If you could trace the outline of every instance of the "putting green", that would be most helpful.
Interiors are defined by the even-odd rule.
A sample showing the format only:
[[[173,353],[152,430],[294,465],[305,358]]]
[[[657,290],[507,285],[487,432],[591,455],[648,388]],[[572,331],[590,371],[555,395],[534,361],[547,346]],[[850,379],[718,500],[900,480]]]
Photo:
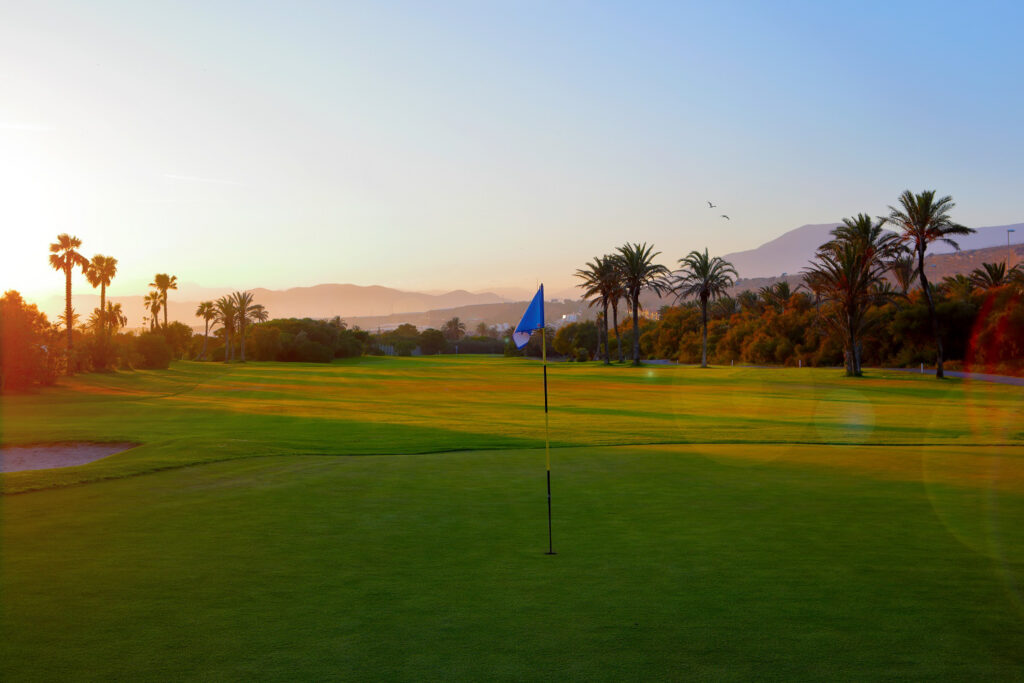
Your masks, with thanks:
[[[314,366],[176,364],[171,372],[78,377],[54,391],[3,399],[3,442],[82,440],[136,441],[144,446],[83,467],[2,475],[7,494],[0,499],[0,678],[424,679],[879,678],[1020,678],[1024,672],[1024,450],[1021,446],[1022,389],[893,374],[846,381],[834,371],[644,368],[559,365],[551,369],[556,557],[546,557],[543,435],[536,363],[498,359],[411,359]]]

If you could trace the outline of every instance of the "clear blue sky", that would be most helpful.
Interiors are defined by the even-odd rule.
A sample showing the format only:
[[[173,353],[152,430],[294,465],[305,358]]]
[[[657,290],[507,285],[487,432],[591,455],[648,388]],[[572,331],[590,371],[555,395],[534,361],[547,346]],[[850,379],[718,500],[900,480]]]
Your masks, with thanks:
[[[122,261],[112,294],[140,294],[155,271],[211,287],[283,287],[335,281],[429,289],[548,285],[549,291],[566,290],[575,267],[627,240],[654,242],[669,262],[706,245],[716,254],[752,247],[804,223],[834,221],[862,210],[877,215],[904,189],[934,188],[958,200],[957,219],[974,227],[1023,221],[1020,192],[1024,178],[1024,52],[1020,40],[1024,3],[944,2],[613,3],[603,2],[326,3],[42,2],[5,3],[0,12],[0,286],[35,293],[61,290],[60,276],[46,270],[46,245],[60,231],[79,235],[86,253],[109,253]]]

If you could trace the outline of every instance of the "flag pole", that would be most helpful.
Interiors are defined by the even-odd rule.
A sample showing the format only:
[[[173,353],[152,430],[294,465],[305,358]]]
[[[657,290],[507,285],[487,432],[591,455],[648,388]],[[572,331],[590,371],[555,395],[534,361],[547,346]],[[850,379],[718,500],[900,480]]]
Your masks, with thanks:
[[[552,532],[551,489],[551,475],[550,454],[549,431],[548,399],[547,384],[546,349],[546,341],[545,328],[542,326],[542,353],[544,396],[545,438],[546,471],[547,483],[547,496],[548,516],[549,538],[549,549],[546,554],[551,555],[557,554],[553,551]]]

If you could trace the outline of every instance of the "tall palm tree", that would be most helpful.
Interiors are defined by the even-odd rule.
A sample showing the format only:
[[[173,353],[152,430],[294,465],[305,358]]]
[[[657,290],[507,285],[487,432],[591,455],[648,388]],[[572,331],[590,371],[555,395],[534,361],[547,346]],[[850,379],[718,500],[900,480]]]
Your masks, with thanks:
[[[661,253],[653,251],[653,245],[634,243],[628,243],[618,248],[615,258],[619,269],[622,284],[632,312],[633,322],[633,366],[640,366],[639,327],[640,294],[645,288],[659,295],[667,290],[665,279],[671,273],[664,265],[656,264],[653,260]]]
[[[245,362],[246,327],[250,321],[258,320],[261,315],[265,320],[267,316],[264,306],[253,303],[253,294],[248,291],[236,291],[231,296],[234,305],[237,322],[237,330],[240,341],[240,362]]]
[[[981,268],[974,269],[971,273],[969,277],[972,283],[980,289],[985,290],[993,289],[999,287],[1009,284],[1012,278],[1012,273],[1007,271],[1005,262],[1000,262],[996,263],[983,263]]]
[[[67,332],[68,373],[71,374],[72,368],[70,360],[73,343],[73,315],[71,299],[72,295],[71,273],[76,266],[81,268],[85,272],[89,264],[89,260],[76,250],[81,247],[81,240],[76,237],[63,233],[57,236],[57,242],[50,244],[49,263],[54,270],[64,272],[66,281],[66,298],[65,317]]]
[[[216,314],[215,321],[220,324],[225,338],[225,358],[224,362],[228,362],[233,359],[233,353],[232,336],[237,323],[237,312],[233,297],[228,296],[224,296],[217,299],[214,303]]]
[[[880,219],[876,224],[868,214],[860,213],[852,218],[844,218],[841,224],[831,232],[832,239],[821,248],[831,248],[844,242],[861,243],[869,253],[867,257],[874,258],[891,259],[899,255],[900,247],[899,237],[884,228],[885,221]]]
[[[149,286],[154,287],[161,293],[162,301],[162,306],[164,317],[163,327],[166,329],[168,325],[168,290],[177,290],[177,280],[176,276],[171,276],[167,274],[156,274],[153,281]]]
[[[102,313],[106,314],[106,307],[105,290],[117,273],[117,258],[109,257],[99,254],[95,254],[85,271],[86,277],[92,287],[100,287],[101,291],[101,297],[99,309]],[[101,319],[101,324],[100,333],[104,332]]]
[[[672,289],[680,299],[693,298],[699,300],[702,316],[702,356],[701,367],[707,368],[708,302],[724,295],[728,287],[732,286],[737,273],[731,263],[719,257],[709,257],[708,248],[702,253],[695,250],[679,261],[682,268],[673,278]]]
[[[158,325],[159,319],[159,314],[162,307],[163,299],[159,291],[151,291],[146,296],[143,303],[150,313],[150,330],[154,331]]]
[[[936,199],[934,190],[927,190],[915,195],[907,190],[899,196],[899,207],[889,206],[890,214],[884,220],[901,230],[900,239],[911,248],[917,258],[917,272],[925,296],[936,346],[936,378],[943,378],[943,350],[933,296],[925,272],[925,255],[929,245],[935,241],[941,241],[959,249],[952,236],[972,234],[974,230],[952,221],[950,214],[955,205],[950,195]]]
[[[844,337],[846,348],[846,373],[848,377],[860,377],[860,338],[868,324],[867,307],[882,294],[877,287],[882,284],[886,270],[886,262],[876,253],[872,253],[862,242],[839,240],[821,246],[810,265],[804,269],[804,278],[809,288],[826,303],[826,319]]]
[[[612,310],[612,328],[615,334],[618,359],[619,364],[624,362],[623,353],[618,324],[618,314],[619,302],[627,297],[619,261],[614,257],[606,257],[612,261],[613,268],[609,274],[608,289],[609,304]]]
[[[210,301],[200,302],[194,316],[203,318],[205,323],[204,340],[200,356],[200,360],[205,359],[207,349],[208,339],[210,323],[215,319],[217,314],[214,306],[214,302]]]
[[[589,306],[602,305],[602,312],[599,330],[603,332],[604,354],[604,361],[607,366],[610,362],[608,339],[608,317],[609,297],[613,280],[617,282],[618,274],[614,258],[607,256],[599,257],[585,264],[585,267],[576,271],[575,276],[582,281],[576,286],[584,289],[583,298],[590,301]]]

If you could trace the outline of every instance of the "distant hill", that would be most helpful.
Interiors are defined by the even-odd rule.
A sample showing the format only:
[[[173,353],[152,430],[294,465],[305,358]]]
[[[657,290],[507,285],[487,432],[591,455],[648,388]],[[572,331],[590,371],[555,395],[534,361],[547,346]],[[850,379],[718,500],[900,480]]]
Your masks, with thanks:
[[[468,333],[472,334],[474,328],[481,322],[491,326],[514,326],[519,322],[529,302],[525,301],[491,304],[480,304],[414,313],[379,316],[353,317],[346,319],[349,323],[370,331],[395,329],[398,325],[405,323],[414,324],[418,329],[438,328],[453,317],[458,317],[466,326]],[[556,325],[560,322],[563,315],[577,314],[580,319],[594,319],[594,310],[582,302],[545,301],[545,316],[549,324]]]
[[[347,319],[356,316],[387,315],[480,304],[503,303],[505,299],[494,293],[472,293],[461,289],[441,294],[428,294],[404,291],[380,286],[361,286],[349,284],[326,284],[284,290],[252,289],[255,301],[264,305],[274,318],[301,317],[329,318],[337,315]],[[188,300],[176,296],[173,290],[169,297],[168,317],[194,327],[202,323],[193,315],[200,300]],[[110,300],[120,303],[129,321],[129,327],[140,327],[146,313],[142,296],[119,296],[114,287],[107,295]],[[90,293],[73,295],[73,306],[84,321],[99,304],[99,295]],[[54,296],[41,302],[41,309],[53,320],[64,310],[63,296]]]
[[[754,249],[727,254],[723,257],[732,263],[742,278],[780,277],[783,273],[794,274],[805,268],[818,246],[830,239],[830,233],[839,223],[805,225],[790,231]],[[1024,244],[1024,223],[1008,225],[981,227],[973,234],[957,240],[962,250],[973,250],[1006,245],[1007,229],[1016,229],[1011,235],[1011,244]],[[941,254],[951,253],[955,250],[946,244],[933,244],[928,253]]]

